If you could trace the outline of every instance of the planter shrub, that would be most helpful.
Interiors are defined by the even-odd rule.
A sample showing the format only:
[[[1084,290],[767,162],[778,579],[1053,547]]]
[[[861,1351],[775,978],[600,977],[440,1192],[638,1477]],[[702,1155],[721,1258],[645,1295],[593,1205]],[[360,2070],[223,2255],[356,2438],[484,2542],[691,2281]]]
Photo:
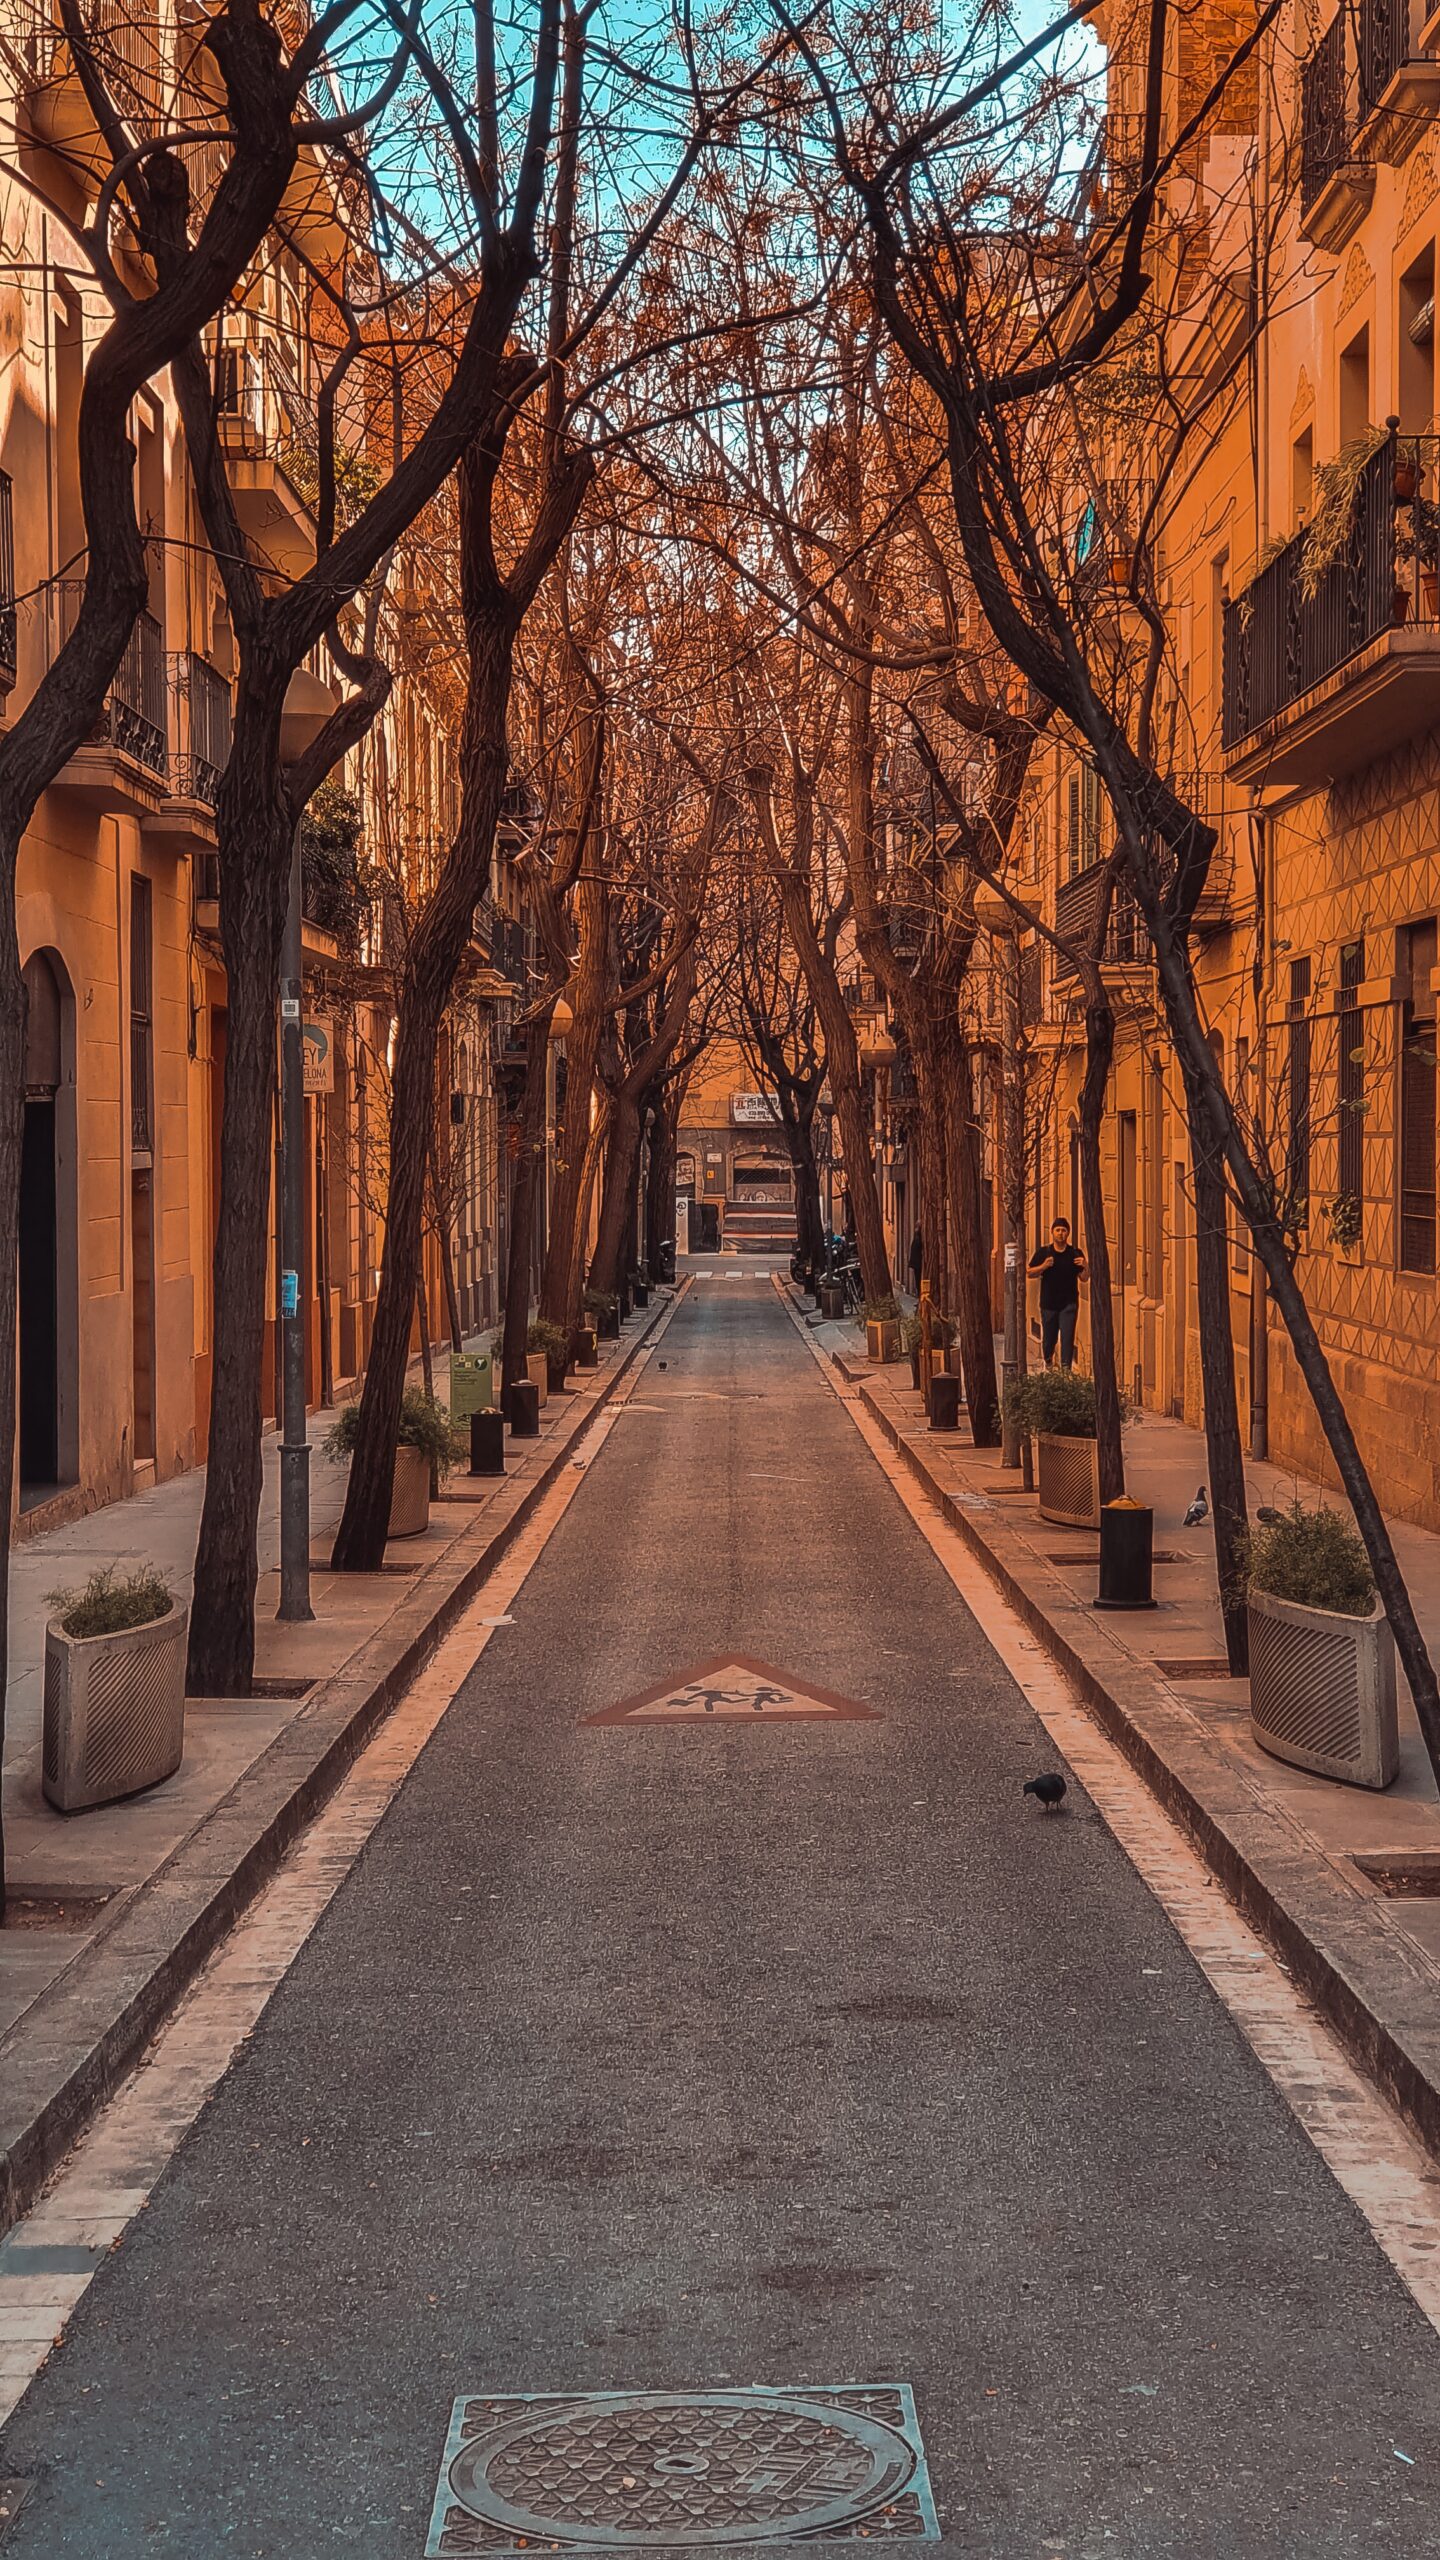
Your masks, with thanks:
[[[899,1306],[893,1295],[883,1299],[867,1302],[862,1309],[858,1321],[865,1331],[868,1357],[874,1361],[888,1364],[899,1357],[901,1344],[901,1323]]]
[[[544,1356],[546,1364],[546,1383],[549,1390],[557,1393],[564,1388],[569,1358],[569,1339],[564,1328],[546,1319],[538,1318],[530,1323],[527,1339],[528,1354]]]
[[[1246,1544],[1252,1734],[1269,1754],[1322,1776],[1379,1790],[1391,1783],[1398,1769],[1398,1727],[1393,1636],[1378,1601],[1364,1545],[1350,1519],[1326,1507],[1308,1510],[1297,1501],[1274,1522],[1257,1526]]]
[[[123,1576],[114,1568],[101,1569],[81,1590],[52,1593],[46,1633],[41,1784],[47,1800],[62,1812],[75,1812],[119,1800],[158,1784],[175,1772],[183,1758],[187,1611],[177,1606],[163,1575],[148,1565]]]
[[[1041,1517],[1062,1525],[1099,1528],[1098,1446],[1095,1436],[1094,1382],[1081,1372],[1056,1368],[1036,1370],[1012,1381],[1006,1392],[1006,1412],[1035,1441],[1038,1507]]]
[[[387,1537],[418,1535],[427,1527],[432,1483],[445,1480],[456,1457],[454,1432],[446,1406],[418,1389],[408,1389],[402,1401]],[[358,1401],[341,1408],[325,1444],[327,1455],[338,1464],[353,1454],[358,1424]]]

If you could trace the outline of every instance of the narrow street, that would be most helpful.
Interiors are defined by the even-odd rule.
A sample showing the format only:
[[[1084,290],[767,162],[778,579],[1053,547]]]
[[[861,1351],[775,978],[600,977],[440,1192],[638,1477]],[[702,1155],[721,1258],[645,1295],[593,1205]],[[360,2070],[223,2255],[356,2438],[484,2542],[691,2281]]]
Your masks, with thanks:
[[[772,2391],[797,2399],[872,2384],[869,2415],[905,2433],[908,2389],[927,2467],[865,2522],[866,2538],[923,2539],[934,2504],[942,2550],[974,2560],[1318,2560],[1433,2551],[1440,2387],[1439,2341],[1076,1781],[1053,1817],[1021,1791],[1056,1753],[760,1273],[717,1262],[698,1276],[474,1671],[0,2442],[0,2474],[29,2483],[2,2560],[321,2560],[413,2560],[443,2552],[772,2546],[785,2516],[841,2539],[860,2528],[821,2518],[802,2451],[751,2463],[747,2503],[734,2481],[734,2400],[673,2429],[674,2450],[612,2477],[598,2421],[589,2471],[522,2454],[470,2469],[541,2520],[533,2532],[435,2496],[454,2402],[466,2396]]]

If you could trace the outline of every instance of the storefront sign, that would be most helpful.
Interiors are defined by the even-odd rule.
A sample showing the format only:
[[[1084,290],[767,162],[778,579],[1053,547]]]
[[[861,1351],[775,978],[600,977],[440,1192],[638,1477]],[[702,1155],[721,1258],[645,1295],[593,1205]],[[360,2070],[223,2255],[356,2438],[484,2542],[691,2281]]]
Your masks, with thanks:
[[[731,1116],[733,1124],[741,1126],[775,1126],[780,1120],[778,1097],[772,1094],[735,1092],[731,1097]]]
[[[334,1054],[333,1045],[334,1025],[332,1019],[311,1017],[304,1020],[302,1033],[303,1089],[308,1094],[328,1094],[334,1091]]]

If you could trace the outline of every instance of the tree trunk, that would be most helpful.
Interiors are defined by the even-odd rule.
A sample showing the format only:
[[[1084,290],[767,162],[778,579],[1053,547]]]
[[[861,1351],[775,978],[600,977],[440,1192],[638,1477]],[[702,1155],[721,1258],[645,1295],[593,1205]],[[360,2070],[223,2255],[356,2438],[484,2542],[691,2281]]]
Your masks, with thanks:
[[[280,701],[258,687],[238,697],[232,753],[221,784],[218,807],[220,923],[227,979],[227,1029],[220,1154],[221,1176],[213,1265],[213,1367],[207,1463],[188,1642],[187,1687],[191,1695],[246,1697],[252,1686],[262,1460],[260,1383],[265,1319],[266,1252],[270,1206],[270,1136],[276,1084],[278,967],[292,851],[289,813],[276,791],[275,733]]]
[[[1232,1326],[1226,1186],[1207,1120],[1202,1095],[1186,1076],[1186,1101],[1192,1151],[1196,1260],[1203,1412],[1218,1587],[1230,1673],[1239,1678],[1248,1672],[1248,1622],[1244,1593],[1244,1549],[1248,1526],[1248,1506],[1238,1409]]]
[[[552,997],[526,1026],[526,1067],[519,1119],[520,1148],[512,1197],[502,1350],[502,1381],[507,1388],[526,1379],[535,1235],[535,1217],[543,1159],[549,1028],[557,998]]]
[[[572,1028],[566,1039],[567,1081],[540,1303],[542,1317],[572,1333],[579,1321],[583,1255],[582,1206],[587,1196],[587,1165],[597,1061],[610,992],[608,893],[604,881],[586,878],[579,891],[580,934],[572,1009]]]
[[[664,1249],[675,1233],[676,1116],[679,1098],[666,1098],[656,1109],[651,1137],[645,1248],[647,1267],[652,1279],[658,1278],[664,1264]]]
[[[957,1255],[954,1292],[961,1366],[973,1443],[979,1447],[996,1447],[1000,1436],[998,1390],[990,1293],[990,1241],[984,1218],[979,1129],[976,1118],[970,1053],[957,1021],[953,1035],[944,1039],[945,1135],[950,1160],[949,1193],[953,1205]]]
[[[1188,952],[1148,880],[1136,870],[1137,890],[1155,946],[1160,987],[1189,1098],[1193,1092],[1195,1154],[1228,1165],[1251,1237],[1354,1513],[1410,1689],[1432,1769],[1440,1780],[1440,1688],[1371,1479],[1288,1253],[1268,1187],[1245,1142],[1208,1043],[1196,996]]]
[[[401,989],[391,1107],[391,1141],[385,1238],[374,1325],[344,1508],[331,1559],[335,1571],[375,1571],[383,1564],[396,1447],[422,1236],[426,1151],[412,1136],[429,1124],[439,1034],[458,968],[472,933],[475,907],[484,890],[508,771],[507,722],[515,618],[507,602],[486,613],[467,616],[470,667],[462,745],[463,801],[458,839],[412,935]]]
[[[634,1180],[640,1144],[640,1111],[638,1101],[622,1087],[614,1101],[606,1155],[598,1234],[591,1267],[591,1287],[618,1297],[628,1276],[627,1221],[633,1243]]]
[[[1079,1152],[1083,1247],[1088,1267],[1091,1360],[1095,1399],[1099,1492],[1102,1504],[1123,1497],[1125,1487],[1119,1392],[1116,1364],[1112,1269],[1105,1219],[1101,1156],[1101,1133],[1115,1038],[1115,1018],[1097,971],[1086,995],[1086,1059],[1079,1104]]]

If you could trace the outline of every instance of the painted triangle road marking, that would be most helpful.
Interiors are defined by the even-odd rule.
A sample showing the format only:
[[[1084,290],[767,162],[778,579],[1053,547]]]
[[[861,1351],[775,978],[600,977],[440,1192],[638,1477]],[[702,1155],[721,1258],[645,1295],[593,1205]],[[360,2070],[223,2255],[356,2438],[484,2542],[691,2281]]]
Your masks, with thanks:
[[[869,1706],[816,1687],[751,1657],[728,1656],[705,1662],[583,1720],[587,1725],[734,1720],[777,1722],[784,1720],[880,1720]]]

